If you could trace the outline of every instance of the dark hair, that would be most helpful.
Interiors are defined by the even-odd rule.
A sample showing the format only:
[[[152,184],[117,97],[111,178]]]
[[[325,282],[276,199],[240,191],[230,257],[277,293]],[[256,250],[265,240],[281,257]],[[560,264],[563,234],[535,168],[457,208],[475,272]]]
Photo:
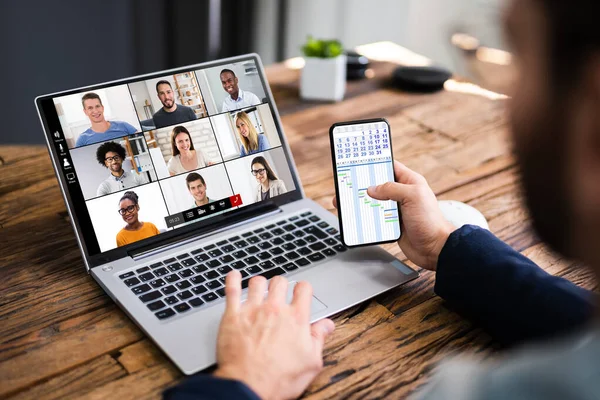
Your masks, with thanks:
[[[158,94],[158,89],[159,85],[164,84],[170,85],[168,86],[171,88],[172,88],[171,83],[169,81],[165,80],[161,80],[156,83],[156,90]]]
[[[231,73],[235,78],[236,76],[233,70],[229,69],[223,69],[222,71],[221,69],[220,75],[222,75],[224,73]]]
[[[81,103],[82,101],[82,105],[85,109],[85,101],[88,100],[93,99],[97,99],[100,103],[102,106],[102,101],[98,94],[97,94],[93,92],[89,92],[82,96]]]
[[[176,143],[175,139],[179,133],[185,133],[189,136],[190,142],[190,150],[194,150],[194,147],[190,132],[183,126],[177,126],[173,128],[171,135],[171,140],[172,156],[177,156],[175,155],[181,154],[180,153],[176,145]]]
[[[102,165],[105,166],[105,157],[108,152],[112,152],[117,153],[122,160],[124,160],[126,156],[126,151],[124,147],[118,143],[110,141],[104,143],[100,146],[98,148],[96,152],[97,161]]]
[[[204,178],[199,174],[195,172],[191,172],[193,173],[188,174],[186,178],[186,184],[189,191],[189,185],[190,183],[195,181],[200,180],[205,187],[206,185]]]
[[[262,156],[257,156],[252,160],[251,165],[251,166],[257,163],[263,165],[267,173],[267,178],[270,180],[276,180],[278,179],[274,173],[266,159]]]
[[[133,191],[129,191],[125,192],[119,201],[119,203],[124,200],[127,199],[133,202],[135,204],[133,205],[138,205],[138,195]]]

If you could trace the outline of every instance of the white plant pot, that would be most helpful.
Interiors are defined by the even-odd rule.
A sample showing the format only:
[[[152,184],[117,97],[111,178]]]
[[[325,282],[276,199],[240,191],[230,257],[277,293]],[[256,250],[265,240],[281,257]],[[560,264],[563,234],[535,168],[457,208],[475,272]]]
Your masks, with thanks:
[[[341,55],[334,58],[321,58],[305,57],[305,65],[302,72],[300,86],[300,94],[303,99],[312,100],[341,101],[344,97],[346,86],[346,55]]]

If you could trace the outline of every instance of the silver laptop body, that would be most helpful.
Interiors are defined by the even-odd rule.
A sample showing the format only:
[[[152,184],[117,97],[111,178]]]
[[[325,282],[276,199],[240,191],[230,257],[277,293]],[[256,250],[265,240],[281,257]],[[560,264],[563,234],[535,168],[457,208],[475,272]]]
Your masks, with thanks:
[[[185,374],[193,374],[216,363],[216,344],[218,325],[224,309],[224,300],[221,295],[223,286],[216,287],[230,266],[249,257],[273,251],[275,244],[252,255],[245,249],[287,235],[291,243],[306,243],[304,247],[291,244],[285,248],[313,248],[321,250],[306,256],[297,253],[284,263],[288,250],[254,264],[263,266],[248,272],[249,263],[242,266],[247,279],[258,274],[283,274],[291,283],[288,298],[296,281],[309,281],[314,289],[311,319],[315,321],[332,315],[417,277],[418,273],[379,247],[340,248],[337,217],[313,201],[305,197],[271,92],[259,56],[254,53],[205,63],[37,97],[36,104],[47,141],[50,154],[84,260],[86,269],[104,290]],[[90,253],[94,236],[90,233],[89,222],[77,188],[77,180],[87,179],[77,173],[77,164],[70,167],[77,148],[65,153],[67,142],[61,129],[65,120],[54,115],[49,101],[71,94],[82,93],[178,73],[253,64],[256,68],[248,73],[249,79],[260,79],[264,87],[264,94],[279,135],[281,152],[285,153],[294,188],[293,193],[274,197],[268,206],[253,204],[175,229],[122,248]],[[209,262],[222,259],[227,253],[239,256],[214,268],[205,266]],[[167,282],[161,287],[150,284],[177,274],[178,282]],[[174,314],[160,320],[157,314],[170,308]],[[306,266],[293,264],[300,258],[310,260]],[[168,295],[161,291],[169,285],[176,290]],[[163,308],[149,310],[149,304],[165,304]],[[217,272],[213,279],[205,278],[208,271]],[[167,297],[177,300],[173,305],[165,302]],[[149,285],[151,289],[141,293],[142,285]],[[187,290],[193,297],[179,298]],[[202,285],[204,292],[191,292]],[[165,275],[156,274],[164,269],[169,272]],[[208,283],[215,281],[215,288],[208,287]],[[254,243],[242,243],[253,237]],[[170,270],[173,265],[180,265],[179,269]],[[141,276],[149,273],[154,276],[150,278]],[[183,281],[191,282],[191,286],[183,285]]]

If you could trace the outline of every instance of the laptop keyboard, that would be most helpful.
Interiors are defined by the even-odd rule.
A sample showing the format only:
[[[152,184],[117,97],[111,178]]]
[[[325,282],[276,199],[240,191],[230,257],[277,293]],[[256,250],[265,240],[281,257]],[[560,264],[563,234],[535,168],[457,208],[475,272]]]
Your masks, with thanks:
[[[337,229],[310,212],[305,212],[251,231],[247,231],[191,251],[120,274],[120,279],[161,321],[195,308],[204,307],[225,296],[225,275],[233,269],[239,270],[242,275],[242,287],[246,288],[251,277],[261,275],[268,279],[297,270],[326,259],[346,250],[340,239]]]

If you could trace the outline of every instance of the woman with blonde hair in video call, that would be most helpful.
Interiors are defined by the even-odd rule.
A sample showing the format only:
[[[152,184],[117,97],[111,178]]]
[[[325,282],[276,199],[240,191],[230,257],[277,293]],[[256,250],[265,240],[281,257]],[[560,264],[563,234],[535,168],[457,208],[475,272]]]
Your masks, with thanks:
[[[260,152],[267,150],[270,146],[266,137],[264,134],[258,134],[247,113],[243,111],[236,113],[235,121],[236,129],[237,127],[238,136],[242,144],[240,148],[240,157]]]
[[[207,162],[201,150],[195,149],[192,141],[190,132],[183,126],[177,126],[173,128],[171,135],[171,140],[172,156],[167,165],[168,170],[171,176],[212,165],[213,163],[209,161]]]
[[[256,189],[255,200],[257,202],[263,200],[267,200],[273,197],[288,192],[283,181],[278,179],[267,161],[264,157],[258,156],[253,159],[251,165],[251,172],[259,183]]]
[[[119,213],[127,224],[126,226],[119,231],[116,237],[117,246],[119,247],[127,245],[152,236],[158,235],[160,232],[153,223],[140,221],[138,214],[140,208],[138,200],[138,195],[133,191],[127,191],[121,198],[119,202]]]

